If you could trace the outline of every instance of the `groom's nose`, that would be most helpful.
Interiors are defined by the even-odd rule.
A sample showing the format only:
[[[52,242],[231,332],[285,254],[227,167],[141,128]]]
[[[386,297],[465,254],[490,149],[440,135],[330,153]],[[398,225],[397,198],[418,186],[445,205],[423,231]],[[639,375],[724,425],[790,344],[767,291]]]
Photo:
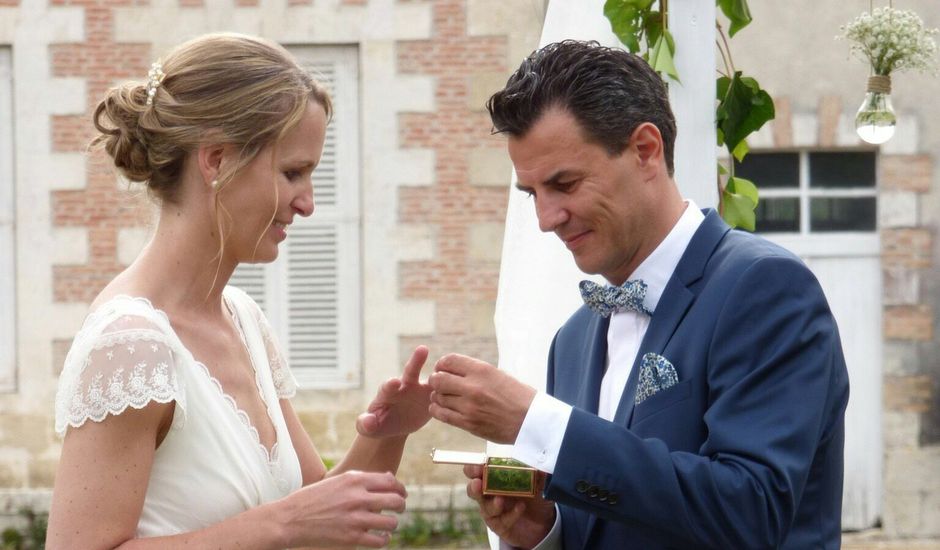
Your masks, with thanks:
[[[550,232],[554,231],[560,226],[567,222],[570,217],[560,197],[543,195],[535,197],[535,206],[540,230],[544,232]]]

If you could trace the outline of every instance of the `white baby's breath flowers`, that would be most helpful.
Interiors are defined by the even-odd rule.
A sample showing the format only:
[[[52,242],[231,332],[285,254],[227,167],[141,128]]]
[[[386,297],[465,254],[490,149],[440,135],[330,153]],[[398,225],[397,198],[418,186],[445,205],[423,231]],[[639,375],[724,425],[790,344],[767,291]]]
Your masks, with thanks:
[[[893,72],[901,70],[918,70],[923,72],[937,74],[939,70],[935,58],[937,46],[932,36],[940,31],[925,28],[922,20],[914,11],[885,8],[875,8],[871,13],[865,12],[846,25],[839,27],[843,34],[837,37],[852,40],[851,52],[869,62],[875,75],[889,75]]]

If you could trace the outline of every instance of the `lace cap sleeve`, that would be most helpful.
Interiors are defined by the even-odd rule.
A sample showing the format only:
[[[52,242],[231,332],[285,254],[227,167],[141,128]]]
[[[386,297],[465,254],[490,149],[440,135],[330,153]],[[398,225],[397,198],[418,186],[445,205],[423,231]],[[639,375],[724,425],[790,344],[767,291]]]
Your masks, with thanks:
[[[69,427],[80,427],[87,421],[101,422],[109,415],[121,415],[129,406],[139,410],[152,402],[165,403],[176,401],[179,406],[176,414],[181,416],[180,421],[185,418],[185,396],[176,372],[175,357],[169,338],[153,321],[141,316],[126,315],[109,322],[102,330],[89,334],[78,333],[66,360],[61,376],[55,404],[55,430],[61,437]]]
[[[247,302],[258,326],[264,341],[265,349],[273,380],[278,398],[292,398],[297,392],[297,383],[282,352],[278,339],[263,312],[256,302],[245,292],[235,287],[226,287],[230,293],[237,295],[237,299]]]

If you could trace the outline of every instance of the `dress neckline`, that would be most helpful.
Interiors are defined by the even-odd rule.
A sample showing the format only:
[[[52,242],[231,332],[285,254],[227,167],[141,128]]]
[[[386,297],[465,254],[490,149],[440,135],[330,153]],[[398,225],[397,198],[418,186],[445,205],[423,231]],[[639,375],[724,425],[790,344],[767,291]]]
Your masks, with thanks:
[[[271,411],[271,407],[262,390],[259,372],[245,334],[240,317],[228,293],[223,291],[223,305],[233,321],[244,349],[248,355],[255,379],[255,386],[265,410],[267,418],[274,431],[274,441],[270,450],[260,441],[260,434],[246,411],[239,406],[234,397],[224,390],[220,381],[215,377],[204,363],[196,358],[174,329],[167,313],[156,306],[146,297],[118,294],[101,303],[87,316],[84,325],[89,327],[94,325],[97,320],[109,312],[108,306],[114,307],[115,303],[126,301],[139,304],[157,315],[165,324],[180,350],[206,376],[223,400],[228,403],[232,411],[246,429],[265,462],[270,468],[277,464],[279,453],[279,439],[278,430]]]

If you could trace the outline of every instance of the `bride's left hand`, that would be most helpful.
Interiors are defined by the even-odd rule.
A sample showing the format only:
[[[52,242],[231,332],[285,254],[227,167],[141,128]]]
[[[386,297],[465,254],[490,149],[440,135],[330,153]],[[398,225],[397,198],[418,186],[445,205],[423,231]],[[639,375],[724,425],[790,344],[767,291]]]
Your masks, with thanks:
[[[358,417],[356,424],[357,431],[366,437],[379,438],[411,434],[426,424],[430,418],[429,410],[431,387],[426,383],[420,382],[419,377],[422,368],[428,356],[428,348],[422,345],[417,347],[406,364],[401,377],[390,379],[383,384],[365,412]]]

